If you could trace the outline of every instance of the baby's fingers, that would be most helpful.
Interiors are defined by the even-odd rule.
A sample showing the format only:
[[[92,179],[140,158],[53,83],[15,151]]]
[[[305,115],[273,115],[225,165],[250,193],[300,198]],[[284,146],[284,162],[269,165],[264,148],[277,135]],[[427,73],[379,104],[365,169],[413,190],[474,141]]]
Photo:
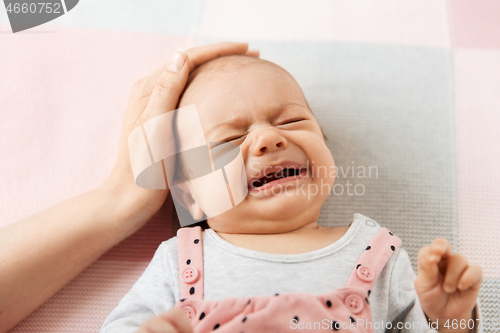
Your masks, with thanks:
[[[159,316],[157,316],[150,319],[143,324],[136,332],[137,333],[179,333],[182,331],[178,331],[176,327],[171,323],[166,321],[162,318]]]
[[[467,289],[479,290],[482,280],[483,276],[483,272],[480,266],[474,265],[470,265],[465,271],[461,277],[458,283],[458,289],[462,291],[469,290]]]
[[[416,282],[418,283],[420,287],[427,289],[433,288],[437,284],[441,282],[442,274],[439,268],[439,264],[442,260],[451,256],[451,245],[445,238],[437,238],[432,241],[431,245],[422,247],[418,253],[418,274]]]
[[[437,238],[432,241],[430,248],[431,247],[432,258],[434,259],[435,258],[438,262],[445,258],[447,258],[451,256],[452,255],[450,242],[444,238]]]
[[[416,281],[416,288],[429,289],[433,288],[436,284],[440,282],[440,273],[438,265],[438,258],[434,255],[430,246],[424,246],[419,250],[417,259],[418,265],[418,275]]]
[[[139,329],[136,333],[192,333],[192,326],[189,319],[186,315],[181,309],[177,308],[173,308],[167,312],[152,318],[145,322]]]
[[[451,247],[448,241],[443,238],[435,238],[430,246],[425,246],[421,248],[418,254],[418,266],[419,274],[418,283],[420,283],[422,287],[431,288],[441,281],[442,277],[442,274],[440,270],[439,264],[442,260],[451,256]]]
[[[448,293],[454,293],[456,290],[458,282],[460,278],[465,271],[469,265],[468,261],[467,261],[466,257],[460,254],[456,254],[451,256],[448,260],[446,267],[445,277],[443,285],[443,289]]]
[[[192,326],[189,318],[184,312],[184,311],[178,308],[173,308],[167,312],[164,313],[159,316],[170,322],[175,324],[177,328],[179,333],[192,333]]]

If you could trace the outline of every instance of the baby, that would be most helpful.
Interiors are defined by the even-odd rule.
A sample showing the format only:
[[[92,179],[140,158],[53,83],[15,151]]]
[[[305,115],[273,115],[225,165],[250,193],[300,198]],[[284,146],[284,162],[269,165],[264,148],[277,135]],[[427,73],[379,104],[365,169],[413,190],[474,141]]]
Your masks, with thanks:
[[[189,319],[193,332],[284,332],[300,330],[313,331],[374,332],[396,331],[407,332],[427,332],[432,328],[444,332],[478,332],[479,309],[476,305],[482,277],[481,268],[469,264],[463,256],[451,253],[450,244],[444,239],[435,239],[431,245],[421,249],[418,256],[419,275],[415,278],[407,252],[401,248],[399,237],[362,214],[354,214],[349,226],[326,228],[317,224],[320,210],[335,182],[335,166],[321,128],[309,107],[299,85],[287,71],[273,63],[249,56],[233,55],[216,58],[193,71],[177,107],[195,104],[207,142],[232,142],[240,147],[247,174],[248,194],[241,203],[219,215],[208,218],[204,230],[198,226],[179,229],[177,236],[162,243],[144,273],[105,321],[100,332],[134,332],[140,327],[142,332],[156,332],[152,318],[156,316],[169,321],[176,332],[184,332],[180,316],[173,308],[180,308]],[[201,220],[207,208],[192,187],[182,203],[195,220]],[[309,191],[313,186],[320,191]],[[183,126],[179,119],[176,126]]]

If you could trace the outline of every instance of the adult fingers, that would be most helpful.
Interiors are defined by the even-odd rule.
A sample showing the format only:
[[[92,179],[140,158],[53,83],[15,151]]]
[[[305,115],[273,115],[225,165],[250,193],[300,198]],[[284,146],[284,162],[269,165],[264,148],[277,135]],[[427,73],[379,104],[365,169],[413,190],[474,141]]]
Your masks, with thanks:
[[[259,50],[249,50],[244,54],[251,56],[256,57],[258,58],[260,55],[260,54]]]
[[[219,43],[197,46],[184,51],[190,59],[189,69],[191,71],[198,66],[219,56],[234,54],[245,54],[258,57],[260,52],[257,50],[248,50],[248,43],[222,42]],[[157,79],[161,74],[169,62],[167,62],[159,67],[151,76],[152,79]]]
[[[185,51],[177,50],[174,58],[180,53],[184,54],[187,58],[186,60],[187,66],[178,72],[178,75],[172,75],[168,73],[172,60],[158,68],[153,74],[143,79],[143,86],[150,86],[154,83],[153,93],[157,90],[168,94],[168,100],[161,97],[164,94],[156,94],[155,99],[151,101],[152,95],[149,101],[146,120],[168,111],[174,110],[177,104],[180,95],[185,86],[189,72],[198,66],[217,57],[232,54],[245,54],[256,57],[260,56],[258,50],[248,50],[248,43],[220,42],[222,43],[211,44],[194,47]],[[171,79],[176,77],[176,81]],[[145,95],[149,94],[146,90]]]
[[[175,109],[178,102],[179,97],[183,90],[186,84],[189,72],[189,68],[186,64],[188,61],[188,57],[183,51],[177,50],[163,70],[160,76],[156,82],[150,97],[145,111],[142,117],[143,121],[146,121],[164,113]]]

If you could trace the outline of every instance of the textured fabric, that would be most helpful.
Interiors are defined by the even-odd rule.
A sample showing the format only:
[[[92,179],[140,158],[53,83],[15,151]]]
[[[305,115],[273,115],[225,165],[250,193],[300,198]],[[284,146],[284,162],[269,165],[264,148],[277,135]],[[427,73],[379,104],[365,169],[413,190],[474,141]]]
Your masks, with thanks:
[[[500,203],[500,154],[498,129],[500,125],[500,33],[500,2],[464,0],[381,1],[359,0],[266,1],[234,2],[229,0],[181,1],[84,0],[64,16],[23,33],[11,34],[5,9],[0,11],[0,171],[0,227],[8,225],[67,198],[94,188],[102,183],[113,167],[116,157],[123,113],[132,83],[163,64],[174,50],[212,41],[233,40],[250,41],[250,48],[260,48],[262,58],[274,61],[292,73],[303,88],[309,103],[329,140],[328,144],[339,170],[338,185],[323,206],[319,222],[330,227],[343,225],[356,210],[377,220],[400,237],[415,270],[417,250],[436,237],[445,237],[474,264],[480,264],[485,274],[480,294],[484,318],[492,323],[500,317],[500,242]],[[159,244],[175,235],[178,225],[170,198],[161,211],[138,232],[106,253],[16,327],[12,332],[97,332],[106,318],[145,270]],[[359,167],[366,167],[367,177],[358,176]]]
[[[307,326],[308,311],[299,305],[302,300],[318,308],[318,303],[324,304],[319,320],[336,318],[328,311],[327,300],[332,301],[332,308],[337,304],[343,305],[348,291],[357,293],[359,287],[364,299],[371,289],[366,308],[371,307],[375,332],[385,332],[383,324],[396,319],[416,325],[406,332],[424,331],[425,317],[420,307],[413,283],[415,277],[407,253],[394,242],[395,251],[387,245],[385,256],[390,258],[385,266],[383,257],[375,264],[374,273],[381,272],[373,281],[374,285],[353,287],[358,282],[350,277],[360,263],[369,265],[368,252],[375,248],[375,243],[370,243],[382,229],[378,223],[360,214],[355,214],[349,229],[339,240],[324,248],[311,252],[289,255],[263,253],[239,247],[227,242],[210,229],[204,231],[199,245],[203,244],[204,284],[203,300],[198,297],[185,297],[181,292],[182,267],[186,267],[185,263],[179,264],[178,237],[173,238],[161,244],[148,268],[106,320],[100,333],[121,332],[134,332],[146,320],[176,306],[191,306],[195,311],[193,322],[205,311],[207,326],[198,329],[205,332],[207,327],[213,328],[216,324],[208,313],[212,307],[223,306],[236,312],[241,320],[250,312],[257,311],[266,306],[276,306],[268,300],[276,297],[291,301],[293,313],[283,312],[282,330],[293,327],[291,320],[296,317]],[[353,314],[346,316],[345,307],[338,322],[349,326],[351,316],[357,319]],[[267,316],[265,311],[256,316]],[[246,307],[250,298],[250,308]],[[249,313],[248,322],[253,317]],[[219,323],[223,333],[223,323]],[[417,330],[419,324],[422,330]]]

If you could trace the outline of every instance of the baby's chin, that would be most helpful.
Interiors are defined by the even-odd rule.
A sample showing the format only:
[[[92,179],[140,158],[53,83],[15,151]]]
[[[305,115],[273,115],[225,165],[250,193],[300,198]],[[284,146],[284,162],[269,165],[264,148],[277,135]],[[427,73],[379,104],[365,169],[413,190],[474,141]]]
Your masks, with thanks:
[[[274,233],[290,231],[299,228],[308,223],[317,220],[323,203],[325,199],[319,196],[312,197],[307,201],[307,193],[305,199],[299,196],[291,196],[281,193],[265,200],[253,200],[247,197],[241,204],[230,210],[213,218],[208,219],[207,222],[211,228],[218,232],[233,233]]]
[[[285,194],[280,194],[269,200],[261,200],[261,202],[254,202],[251,206],[255,207],[253,211],[255,216],[259,218],[273,220],[271,221],[291,220],[312,215],[318,214],[324,201],[324,199],[318,196],[316,197],[310,197],[308,201],[307,195],[295,195],[289,196]]]

